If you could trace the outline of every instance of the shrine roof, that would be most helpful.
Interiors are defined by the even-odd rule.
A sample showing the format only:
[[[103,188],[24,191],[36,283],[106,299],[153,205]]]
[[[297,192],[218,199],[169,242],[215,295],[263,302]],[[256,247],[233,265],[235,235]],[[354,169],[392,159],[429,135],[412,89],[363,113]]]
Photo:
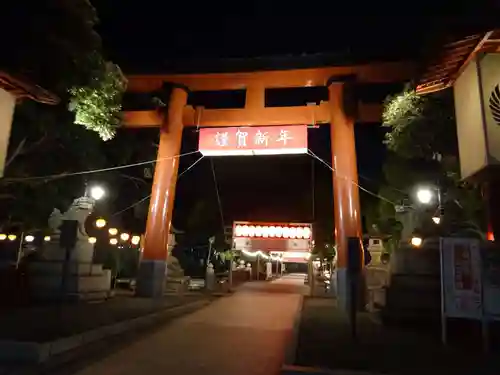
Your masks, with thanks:
[[[451,87],[466,65],[479,53],[500,51],[500,30],[494,30],[486,32],[478,33],[457,39],[441,46],[439,52],[427,62],[418,80],[416,89],[418,94],[426,94],[442,90]]]
[[[53,105],[59,103],[59,98],[54,94],[37,85],[32,83],[25,79],[20,78],[3,71],[0,71],[0,87],[13,95],[19,99],[28,98],[41,103]]]

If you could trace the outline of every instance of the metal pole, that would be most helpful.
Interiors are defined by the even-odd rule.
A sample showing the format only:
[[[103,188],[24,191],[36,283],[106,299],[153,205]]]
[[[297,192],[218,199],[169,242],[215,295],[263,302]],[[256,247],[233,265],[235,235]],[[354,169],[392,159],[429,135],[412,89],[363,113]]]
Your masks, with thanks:
[[[350,290],[350,311],[351,333],[353,340],[357,340],[357,315],[358,283],[358,275],[353,273],[349,276]]]
[[[20,261],[21,259],[22,249],[24,238],[24,232],[21,232],[20,242],[18,248],[16,256],[16,263],[15,265],[16,271],[19,267]]]
[[[205,289],[208,289],[208,268],[210,260],[211,253],[212,247],[212,240],[210,237],[209,242],[209,248],[205,266]]]
[[[213,241],[209,240],[209,249],[206,262],[206,267],[207,269],[210,261],[211,252],[212,248],[212,242]]]
[[[312,222],[314,222],[315,218],[315,175],[314,162],[315,162],[314,158],[311,158],[311,178],[312,198]]]
[[[447,345],[447,329],[446,306],[446,299],[445,282],[444,278],[446,277],[444,272],[445,268],[444,260],[445,262],[443,251],[443,239],[440,239],[439,249],[440,255],[440,283],[441,305],[441,338],[442,344]]]
[[[232,289],[233,283],[233,261],[234,260],[230,259],[229,266],[229,291],[233,290]]]
[[[259,281],[260,277],[259,272],[260,274],[260,261],[259,257],[260,259],[259,253],[257,253],[256,258],[256,280]]]

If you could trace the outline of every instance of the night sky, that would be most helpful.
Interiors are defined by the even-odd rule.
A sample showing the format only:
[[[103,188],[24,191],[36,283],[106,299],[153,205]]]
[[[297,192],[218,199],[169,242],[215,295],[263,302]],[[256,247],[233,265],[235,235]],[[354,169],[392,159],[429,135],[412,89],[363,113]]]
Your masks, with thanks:
[[[140,0],[93,0],[102,23],[99,28],[107,55],[122,67],[125,73],[166,72],[191,70],[200,72],[214,70],[214,66],[230,69],[242,61],[265,61],[269,57],[284,59],[303,56],[313,56],[319,63],[326,61],[338,64],[379,60],[416,59],[430,52],[433,43],[455,31],[464,32],[490,22],[488,18],[499,13],[467,3],[459,10],[457,2],[444,1],[396,2],[321,1],[317,2],[265,1],[260,0],[243,2],[183,2]],[[221,157],[213,158],[225,221],[252,219],[256,220],[313,221],[332,214],[331,188],[331,171],[317,162],[314,163],[314,180],[316,199],[314,219],[312,205],[312,180],[313,166],[310,155],[296,156]],[[356,124],[356,142],[360,184],[376,191],[384,156],[383,131],[379,124]],[[174,225],[182,227],[191,206],[199,199],[217,201],[209,158],[205,158],[178,181]],[[329,126],[309,130],[310,150],[331,164]],[[186,128],[183,139],[183,152],[194,151],[197,145],[197,134],[194,128]],[[181,160],[180,172],[196,160],[200,155],[190,155]]]

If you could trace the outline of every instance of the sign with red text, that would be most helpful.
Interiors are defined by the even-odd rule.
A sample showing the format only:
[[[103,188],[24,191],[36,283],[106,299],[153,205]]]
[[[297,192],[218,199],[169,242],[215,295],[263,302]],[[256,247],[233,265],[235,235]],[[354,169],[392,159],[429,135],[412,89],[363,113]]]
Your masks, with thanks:
[[[199,151],[205,156],[253,155],[306,154],[308,149],[307,144],[307,125],[295,125],[291,126],[241,127],[211,128],[201,128],[199,134]]]
[[[441,238],[440,244],[441,260],[442,306],[442,314],[447,317],[458,318],[481,319],[483,315],[481,260],[479,241],[474,239],[454,238]]]

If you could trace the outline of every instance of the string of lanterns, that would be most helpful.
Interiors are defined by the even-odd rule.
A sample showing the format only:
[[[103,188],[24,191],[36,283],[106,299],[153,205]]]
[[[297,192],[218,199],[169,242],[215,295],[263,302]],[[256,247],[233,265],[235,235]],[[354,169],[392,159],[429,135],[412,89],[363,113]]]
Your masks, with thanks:
[[[273,225],[269,226],[265,225],[235,225],[234,231],[235,237],[252,237],[275,238],[305,239],[310,239],[312,235],[311,227],[307,226],[285,226]]]
[[[14,241],[19,237],[15,234],[6,234],[2,233],[1,235],[0,233],[0,241],[4,241],[6,240],[10,241]],[[35,236],[31,235],[25,235],[23,239],[24,242],[28,242],[29,243],[34,241],[35,240]],[[51,237],[49,236],[44,236],[43,238],[44,242],[49,242],[51,239]]]
[[[140,244],[141,238],[139,235],[131,235],[128,233],[124,232],[119,235],[119,239],[115,237],[118,235],[118,228],[112,227],[108,229],[109,236],[114,236],[109,239],[109,244],[114,246],[118,244],[119,240],[123,242],[127,242],[130,240],[132,245],[136,246]],[[95,222],[95,226],[99,229],[106,227],[107,223],[105,219],[99,217]],[[97,241],[97,237],[89,237],[89,242],[95,244]]]
[[[141,236],[137,235],[131,235],[128,233],[124,232],[119,235],[119,239],[123,242],[127,242],[130,240],[131,245],[138,246],[141,240]],[[117,245],[120,241],[115,236],[117,236],[119,232],[117,228],[112,227],[108,229],[109,235],[113,237],[109,239],[109,244],[113,245]],[[18,235],[14,234],[10,234],[0,233],[0,241],[10,241],[12,242],[18,239]],[[35,235],[27,235],[21,234],[21,242],[31,243],[35,241]],[[100,229],[104,228],[107,224],[106,219],[100,218],[95,221],[96,228]],[[93,236],[88,238],[88,242],[92,244],[97,244],[97,238]],[[47,235],[43,237],[43,242],[50,242],[52,237]]]

